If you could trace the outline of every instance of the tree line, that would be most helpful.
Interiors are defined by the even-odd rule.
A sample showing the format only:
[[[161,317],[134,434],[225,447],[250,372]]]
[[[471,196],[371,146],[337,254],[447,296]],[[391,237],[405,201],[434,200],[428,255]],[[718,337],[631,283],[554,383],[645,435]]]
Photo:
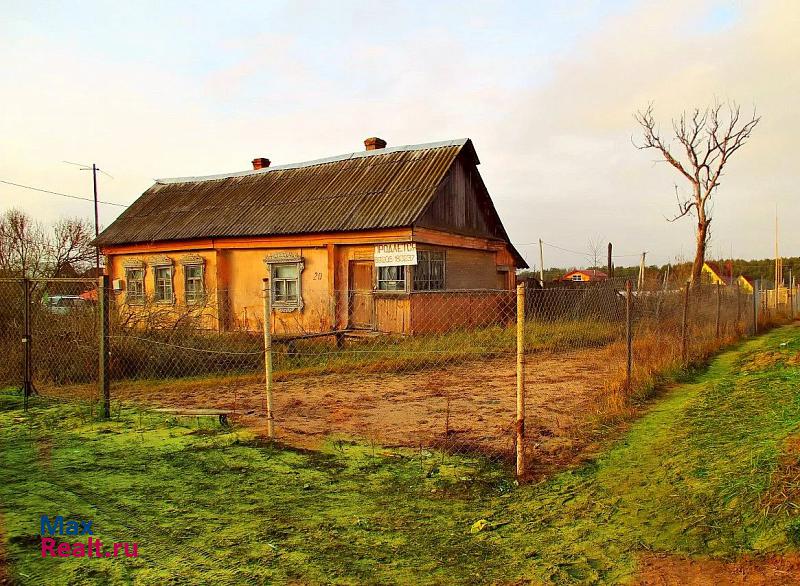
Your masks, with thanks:
[[[768,288],[772,287],[775,275],[775,259],[736,259],[712,261],[717,263],[727,277],[728,271],[728,263],[731,263],[733,277],[736,278],[740,275],[762,280]],[[680,263],[657,265],[649,265],[645,267],[645,277],[647,281],[661,280],[669,268],[670,280],[672,284],[683,283],[691,279],[693,262],[680,262]],[[788,284],[790,269],[796,282],[800,282],[800,257],[783,257],[784,284]],[[639,274],[639,265],[631,266],[614,266],[614,279],[631,279],[635,284]],[[551,282],[559,279],[570,271],[575,270],[575,267],[554,267],[544,270],[544,276],[545,282]],[[538,270],[526,270],[519,273],[520,278],[539,278]],[[586,267],[590,270],[595,268],[600,271],[607,272],[607,267],[603,266]]]

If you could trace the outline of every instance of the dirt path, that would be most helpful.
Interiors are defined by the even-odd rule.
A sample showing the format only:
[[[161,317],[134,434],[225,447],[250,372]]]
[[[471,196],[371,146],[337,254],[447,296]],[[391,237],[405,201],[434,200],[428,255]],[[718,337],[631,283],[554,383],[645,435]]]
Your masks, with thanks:
[[[507,458],[512,453],[515,413],[516,373],[513,355],[500,357],[408,373],[345,373],[305,376],[275,383],[275,424],[279,439],[292,445],[314,448],[330,436],[355,437],[389,446],[444,445],[453,452],[475,450]],[[528,357],[526,363],[527,429],[537,465],[545,467],[572,459],[586,444],[586,424],[599,409],[612,371],[609,349],[592,349],[558,354],[537,354]],[[146,405],[236,409],[235,422],[261,431],[265,429],[263,384],[207,380],[160,386],[114,383],[114,398]]]
[[[641,572],[635,583],[644,586],[715,586],[723,584],[729,585],[768,586],[787,586],[800,584],[800,554],[782,557],[772,556],[761,559],[746,558],[735,562],[727,562],[712,560],[693,560],[666,556],[660,557],[650,557],[643,559]]]

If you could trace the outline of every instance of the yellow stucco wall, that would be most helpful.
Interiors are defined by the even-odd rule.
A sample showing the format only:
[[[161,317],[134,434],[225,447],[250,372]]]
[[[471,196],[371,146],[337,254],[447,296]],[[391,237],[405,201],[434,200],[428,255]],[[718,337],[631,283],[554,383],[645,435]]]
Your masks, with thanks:
[[[349,317],[348,293],[349,263],[354,260],[372,261],[375,243],[386,242],[392,239],[363,236],[363,242],[329,243],[321,238],[307,242],[301,247],[254,246],[252,241],[242,240],[218,246],[212,241],[197,243],[198,250],[189,248],[196,243],[176,244],[174,250],[164,250],[166,246],[154,244],[145,252],[135,248],[109,250],[107,263],[109,278],[122,280],[122,289],[115,295],[120,306],[125,305],[127,288],[125,268],[126,261],[137,260],[145,264],[145,295],[152,300],[155,291],[154,272],[155,260],[169,258],[173,268],[174,304],[157,304],[161,313],[181,315],[190,307],[185,303],[184,270],[183,259],[188,256],[202,256],[204,268],[204,287],[207,294],[202,316],[204,327],[222,330],[260,331],[263,327],[263,280],[267,275],[266,257],[282,254],[303,258],[303,269],[300,276],[303,311],[281,311],[276,309],[272,315],[272,331],[278,335],[285,333],[319,332],[348,327]],[[447,289],[485,289],[508,288],[509,274],[514,277],[513,269],[498,271],[499,252],[495,250],[478,250],[455,246],[421,243],[420,249],[432,248],[446,251],[445,285]],[[381,331],[407,332],[410,321],[408,295],[380,294],[376,298],[374,324]],[[151,302],[142,307],[131,307],[131,311],[145,312]]]
[[[323,247],[306,248],[231,249],[112,255],[108,264],[110,280],[122,280],[122,290],[115,293],[118,303],[125,304],[127,291],[125,262],[130,261],[144,262],[145,294],[148,300],[143,306],[132,306],[132,310],[142,312],[155,307],[163,312],[167,307],[177,316],[194,307],[185,301],[185,275],[182,260],[189,255],[202,257],[204,264],[204,287],[207,292],[207,301],[203,309],[204,325],[212,328],[257,331],[263,327],[263,280],[267,275],[266,256],[278,253],[292,253],[303,258],[304,268],[300,275],[302,296],[304,304],[304,311],[281,312],[276,310],[273,315],[273,331],[277,334],[284,332],[322,331],[330,328],[331,306],[328,293],[328,264],[327,249]],[[166,257],[172,260],[174,304],[156,303],[152,300],[155,290],[154,266]]]
[[[135,314],[144,315],[148,312],[152,315],[158,313],[161,319],[168,319],[182,315],[190,314],[199,319],[204,328],[218,328],[217,320],[219,312],[219,300],[216,295],[218,274],[217,267],[217,253],[213,250],[186,250],[168,254],[156,253],[146,253],[114,255],[108,258],[107,267],[116,303]],[[193,264],[198,257],[202,258],[204,287],[208,294],[203,301],[187,303],[185,295],[185,270],[184,261],[191,259]],[[126,264],[129,260],[143,262],[145,302],[127,305],[128,284],[126,277]],[[173,303],[154,302],[155,284],[155,266],[163,263],[164,256],[171,261],[172,273]],[[121,284],[121,288],[114,287]]]
[[[173,273],[173,290],[178,307],[185,304],[184,268],[180,261],[189,256],[200,256],[204,262],[204,275],[206,290],[211,291],[215,290],[217,286],[216,273],[216,251],[201,250],[203,251],[182,251],[177,253],[161,254],[144,253],[136,254],[116,255],[110,258],[109,269],[110,280],[122,279],[124,288],[116,293],[118,301],[124,302],[127,289],[125,281],[125,261],[134,260],[144,262],[145,293],[148,297],[153,295],[155,288],[154,266],[153,259],[166,256],[172,261]]]
[[[226,277],[228,302],[230,310],[231,325],[236,329],[261,330],[263,319],[263,280],[267,275],[267,268],[263,260],[268,256],[280,253],[289,253],[298,255],[303,258],[304,268],[300,275],[301,291],[304,306],[302,312],[294,311],[284,313],[276,310],[273,315],[273,332],[277,334],[288,332],[316,332],[330,329],[330,319],[331,311],[328,292],[328,272],[327,249],[323,247],[308,248],[257,249],[241,250],[234,249],[226,251],[227,273]]]

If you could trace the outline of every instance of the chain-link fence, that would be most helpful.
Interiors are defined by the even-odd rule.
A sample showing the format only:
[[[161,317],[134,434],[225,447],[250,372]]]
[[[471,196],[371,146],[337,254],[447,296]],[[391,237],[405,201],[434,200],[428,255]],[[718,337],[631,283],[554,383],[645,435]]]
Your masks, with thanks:
[[[733,285],[634,291],[623,282],[583,283],[542,289],[459,291],[341,291],[332,295],[304,292],[302,297],[276,291],[235,319],[220,319],[218,299],[201,296],[185,307],[142,300],[134,304],[115,303],[109,291],[109,324],[103,335],[96,281],[63,280],[0,280],[0,342],[5,359],[0,374],[0,386],[72,400],[99,401],[100,339],[108,349],[107,372],[112,399],[163,410],[166,416],[217,416],[267,435],[270,411],[276,440],[311,450],[331,441],[350,441],[450,455],[459,454],[512,465],[516,454],[527,454],[528,472],[570,459],[586,444],[588,429],[648,395],[660,379],[701,361],[722,346],[775,322],[786,321],[796,310],[796,295],[770,307],[756,288],[755,296]]]
[[[34,394],[59,395],[66,389],[75,389],[79,391],[75,396],[97,399],[99,336],[96,305],[98,284],[95,279],[54,279],[0,279],[0,350],[3,356],[0,368],[0,388],[7,392],[17,390],[27,398]]]

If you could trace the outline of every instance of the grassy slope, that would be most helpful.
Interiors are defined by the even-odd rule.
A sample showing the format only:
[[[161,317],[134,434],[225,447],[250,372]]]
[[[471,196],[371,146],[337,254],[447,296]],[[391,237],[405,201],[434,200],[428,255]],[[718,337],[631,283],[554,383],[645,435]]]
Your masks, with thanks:
[[[526,576],[546,581],[619,581],[633,575],[638,552],[652,550],[698,556],[734,556],[744,552],[783,551],[792,547],[800,522],[785,513],[764,513],[759,504],[788,435],[800,432],[800,368],[786,364],[786,357],[800,353],[800,328],[782,328],[720,356],[695,382],[676,387],[613,448],[593,463],[534,486],[513,488],[502,471],[471,460],[334,443],[324,453],[302,453],[259,445],[242,433],[168,425],[161,419],[125,412],[117,421],[99,424],[76,406],[37,407],[27,419],[8,400],[0,412],[0,516],[4,519],[14,574],[23,583],[58,582],[229,583],[269,581],[336,582],[486,582]],[[140,542],[140,559],[42,561],[38,553],[38,515],[44,513],[92,519],[101,540]],[[478,519],[488,519],[488,529],[471,534],[470,526]]]
[[[767,368],[757,367],[766,350],[787,357],[800,353],[800,328],[782,328],[720,356],[693,384],[680,385],[632,428],[623,440],[597,462],[532,489],[533,494],[513,504],[512,511],[524,520],[531,538],[525,540],[528,554],[535,559],[539,578],[620,580],[633,571],[634,550],[649,550],[695,556],[731,557],[744,553],[781,551],[800,545],[791,542],[800,517],[764,515],[758,500],[768,486],[787,436],[800,432],[800,367],[787,365],[781,358]]]

